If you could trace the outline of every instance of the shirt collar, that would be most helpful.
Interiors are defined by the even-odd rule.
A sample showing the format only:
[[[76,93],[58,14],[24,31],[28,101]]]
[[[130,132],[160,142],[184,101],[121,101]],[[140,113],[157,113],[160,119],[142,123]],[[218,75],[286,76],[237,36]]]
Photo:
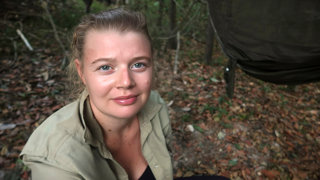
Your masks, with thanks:
[[[80,112],[81,122],[84,128],[84,132],[83,136],[85,143],[86,143],[97,148],[100,153],[103,157],[111,159],[110,158],[112,157],[110,152],[106,150],[106,148],[103,141],[103,135],[102,130],[100,126],[96,120],[92,112],[91,107],[89,100],[89,96],[87,91],[85,90],[84,90],[80,98]]]
[[[103,153],[105,148],[103,137],[103,133],[101,127],[98,123],[93,114],[89,100],[88,91],[84,90],[80,98],[80,113],[81,121],[83,125],[84,129],[84,141],[89,144],[99,149],[101,154],[105,154],[105,156],[110,157],[110,153]],[[155,115],[159,112],[163,105],[157,102],[151,95],[155,92],[151,92],[150,96],[147,102],[140,112],[138,113],[138,117],[140,124],[141,140],[141,144],[144,144],[145,140],[152,130],[151,120],[153,119]]]
[[[141,145],[143,146],[146,141],[147,138],[152,131],[152,127],[151,120],[153,120],[156,115],[161,109],[163,105],[157,102],[153,97],[154,96],[152,91],[147,102],[140,112],[139,111],[138,117],[140,124],[140,133]]]

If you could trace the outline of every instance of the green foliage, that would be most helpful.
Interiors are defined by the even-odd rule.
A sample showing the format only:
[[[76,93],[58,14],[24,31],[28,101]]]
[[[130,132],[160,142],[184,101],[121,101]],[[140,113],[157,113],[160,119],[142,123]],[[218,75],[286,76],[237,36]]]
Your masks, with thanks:
[[[203,77],[199,77],[198,80],[201,81],[205,81],[205,78]]]
[[[19,180],[21,179],[20,174],[22,172],[28,171],[28,167],[24,165],[21,159],[17,159],[15,163],[15,167],[10,171],[9,171],[5,174],[4,179],[9,180]]]
[[[50,2],[50,10],[52,14],[54,20],[56,24],[59,28],[67,29],[67,30],[71,31],[73,27],[77,25],[82,17],[86,14],[85,9],[86,11],[86,6],[83,0],[67,0],[63,2],[58,1],[54,1]],[[95,13],[100,12],[107,9],[108,7],[102,2],[97,1],[93,1],[91,5],[91,13]]]
[[[221,55],[217,57],[214,59],[214,65],[221,65],[219,66],[224,65],[225,65],[225,61],[226,57],[223,55]]]
[[[220,96],[218,99],[218,101],[220,105],[225,103],[230,106],[232,106],[232,103],[229,98],[228,100],[228,97],[224,96]]]
[[[281,99],[280,104],[284,109],[285,107],[288,103],[287,99],[285,98],[283,94],[280,94],[280,99]]]
[[[168,92],[167,93],[168,99],[173,99],[175,96],[174,92],[170,91]]]
[[[265,83],[262,87],[264,92],[267,93],[271,92],[271,87],[267,84]]]
[[[188,77],[193,78],[197,78],[197,75],[193,73],[189,73],[191,74],[187,74]]]
[[[208,104],[205,104],[203,111],[209,110],[208,111],[212,114],[214,114],[215,110],[216,112],[216,107],[213,106]]]
[[[250,114],[246,113],[240,113],[238,114],[239,120],[248,120],[250,116]]]
[[[224,127],[224,128],[231,129],[233,128],[233,125],[229,123],[221,122],[220,121],[220,125]]]
[[[243,148],[239,145],[241,144],[236,143],[238,144],[234,144],[234,145],[237,150],[241,150]]]
[[[200,127],[197,125],[193,125],[194,129],[202,133],[205,131]]]
[[[228,164],[230,165],[228,166],[233,166],[237,165],[238,161],[239,160],[235,158],[230,160],[229,160]]]
[[[68,4],[65,4],[65,6],[69,6],[73,8],[57,8],[56,11],[53,12],[53,18],[57,26],[61,28],[65,28],[69,30],[71,30],[74,26],[78,24],[81,18],[81,17],[85,15],[85,6],[83,2],[79,0],[75,1],[68,1]]]
[[[190,117],[191,119],[191,115],[189,114],[183,114],[182,119],[183,122],[190,122],[191,121]]]
[[[103,2],[96,1],[93,1],[92,5],[91,6],[91,13],[95,13],[103,11],[108,9],[111,7],[107,7]]]

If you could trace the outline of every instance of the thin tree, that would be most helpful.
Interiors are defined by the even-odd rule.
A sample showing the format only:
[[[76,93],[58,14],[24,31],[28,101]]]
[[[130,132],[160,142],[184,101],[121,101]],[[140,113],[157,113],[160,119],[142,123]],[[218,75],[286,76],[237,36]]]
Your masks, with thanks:
[[[175,49],[177,45],[176,36],[175,38],[176,24],[176,4],[175,0],[171,0],[170,7],[170,36],[171,36],[168,43],[169,43],[169,48],[171,49]]]
[[[207,28],[207,32],[206,37],[207,35],[206,42],[205,59],[205,63],[209,65],[210,64],[212,64],[212,56],[214,44],[214,32],[213,28],[211,24],[210,17],[208,17]]]
[[[162,28],[162,20],[164,5],[164,0],[158,0],[159,2],[158,17],[157,22],[157,26],[160,28]]]

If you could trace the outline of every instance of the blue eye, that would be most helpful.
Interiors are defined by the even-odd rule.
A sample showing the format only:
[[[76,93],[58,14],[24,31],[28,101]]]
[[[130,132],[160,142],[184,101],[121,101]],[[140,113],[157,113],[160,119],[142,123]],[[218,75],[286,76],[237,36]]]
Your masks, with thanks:
[[[134,69],[140,69],[145,67],[146,65],[143,63],[136,63],[131,67]]]
[[[113,69],[111,67],[107,65],[102,65],[104,66],[99,67],[99,70],[107,71]]]

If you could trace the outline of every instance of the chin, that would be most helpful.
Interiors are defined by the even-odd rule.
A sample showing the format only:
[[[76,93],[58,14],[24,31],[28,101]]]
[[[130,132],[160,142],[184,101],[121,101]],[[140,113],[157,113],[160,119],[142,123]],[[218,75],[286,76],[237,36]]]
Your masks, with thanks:
[[[135,114],[133,115],[124,115],[115,117],[118,119],[121,119],[125,120],[132,119],[137,115]]]
[[[126,110],[118,111],[116,117],[120,119],[130,119],[134,117],[138,114],[139,111],[135,109],[136,110]]]

